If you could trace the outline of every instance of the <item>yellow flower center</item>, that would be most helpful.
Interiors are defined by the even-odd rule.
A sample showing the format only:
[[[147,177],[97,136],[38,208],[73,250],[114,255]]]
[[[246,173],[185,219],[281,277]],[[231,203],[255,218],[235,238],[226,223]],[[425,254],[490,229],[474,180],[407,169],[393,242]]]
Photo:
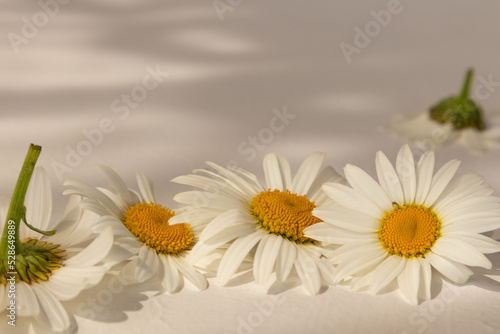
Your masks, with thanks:
[[[176,213],[158,204],[150,203],[141,203],[133,206],[125,213],[125,217],[123,223],[132,234],[136,237],[144,244],[154,249],[159,253],[170,254],[175,255],[187,249],[192,245],[194,238],[193,231],[189,224],[179,224],[169,225],[168,221]]]
[[[4,272],[0,276],[0,283],[6,286],[7,278],[15,276],[15,282],[22,281],[28,284],[38,283],[41,281],[47,281],[54,271],[63,266],[64,259],[66,258],[66,254],[65,250],[61,249],[59,245],[49,243],[44,241],[40,241],[36,238],[29,238],[21,241],[23,252],[15,255],[15,271]]]
[[[255,217],[262,228],[269,232],[298,243],[312,242],[312,240],[304,236],[303,231],[305,228],[321,221],[312,215],[312,211],[315,207],[315,204],[307,199],[305,195],[301,196],[291,193],[288,189],[284,192],[279,190],[269,190],[258,194],[252,199],[250,208],[251,214]]]
[[[420,205],[412,204],[408,204],[401,206],[395,204],[391,212],[386,212],[384,218],[380,219],[381,225],[378,233],[378,237],[383,247],[387,250],[389,254],[408,258],[421,257],[425,255],[431,249],[435,242],[440,236],[441,223],[434,211],[429,208]]]

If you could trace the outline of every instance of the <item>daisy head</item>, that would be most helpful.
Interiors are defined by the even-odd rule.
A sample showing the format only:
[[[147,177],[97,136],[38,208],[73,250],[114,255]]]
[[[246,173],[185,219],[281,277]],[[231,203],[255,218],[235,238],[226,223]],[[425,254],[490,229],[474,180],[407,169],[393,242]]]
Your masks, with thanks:
[[[129,189],[117,173],[107,166],[99,166],[111,184],[111,190],[91,186],[83,182],[75,180],[69,180],[64,183],[72,189],[65,190],[65,194],[78,194],[86,197],[82,205],[100,216],[93,227],[93,231],[99,232],[108,227],[112,227],[115,237],[115,245],[120,251],[114,260],[116,264],[127,260],[127,264],[121,268],[121,274],[133,282],[143,282],[158,274],[164,289],[171,293],[179,291],[183,284],[184,276],[201,290],[207,289],[207,282],[203,274],[186,262],[185,258],[197,241],[199,232],[202,226],[182,223],[171,224],[171,218],[175,216],[174,211],[156,202],[153,192],[153,184],[147,177],[141,174],[136,175],[140,193]]]
[[[454,141],[458,141],[473,152],[482,152],[492,147],[497,146],[500,142],[499,124],[498,115],[489,115],[488,119],[485,118],[482,108],[469,97],[469,92],[473,75],[472,69],[467,72],[466,79],[460,95],[447,98],[433,105],[428,111],[402,118],[390,126],[388,130],[397,134],[421,146],[431,150],[450,143]]]
[[[376,157],[377,182],[357,166],[349,165],[345,166],[345,174],[350,186],[331,183],[325,184],[323,188],[327,195],[340,205],[314,209],[314,215],[325,222],[309,228],[307,232],[321,240],[342,245],[331,255],[332,261],[338,264],[335,282],[352,278],[353,289],[367,287],[374,294],[395,280],[404,296],[413,304],[418,304],[418,296],[430,300],[431,267],[453,283],[464,284],[473,273],[469,266],[491,268],[491,263],[484,254],[500,251],[500,243],[480,234],[500,227],[500,199],[491,195],[494,191],[477,175],[466,175],[453,179],[460,163],[456,160],[449,161],[434,174],[434,153],[430,151],[423,154],[416,165],[410,148],[405,144],[398,153],[395,168],[381,151]]]
[[[317,224],[320,220],[312,215],[313,209],[332,201],[321,191],[321,185],[325,182],[342,182],[342,178],[332,167],[326,167],[319,173],[324,157],[324,153],[314,153],[304,160],[293,179],[288,161],[283,157],[268,153],[263,161],[266,186],[261,185],[254,174],[236,167],[226,168],[210,162],[206,163],[216,171],[204,170],[194,170],[196,174],[177,177],[172,182],[193,186],[202,190],[189,191],[175,195],[174,200],[187,205],[184,212],[173,219],[207,225],[200,235],[200,240],[193,249],[190,260],[194,263],[220,247],[226,246],[217,271],[218,284],[224,285],[230,280],[248,255],[253,259],[253,272],[255,280],[262,284],[268,281],[274,271],[279,281],[285,281],[293,267],[309,293],[316,294],[321,286],[321,277],[330,278],[333,267],[329,266],[323,258],[328,251],[319,241],[304,234],[304,228]]]
[[[0,202],[0,229],[4,231],[0,248],[0,313],[3,319],[12,320],[12,305],[15,305],[14,316],[29,317],[35,321],[29,325],[42,327],[43,332],[65,332],[76,328],[75,318],[65,310],[64,302],[75,298],[84,290],[97,284],[106,272],[106,267],[101,262],[111,249],[113,238],[111,229],[104,230],[97,238],[91,239],[92,235],[88,227],[95,215],[89,212],[82,212],[78,206],[79,198],[75,197],[71,198],[62,221],[55,225],[51,220],[52,199],[48,176],[43,168],[37,167],[34,172],[26,196],[25,205],[26,209],[24,221],[30,223],[30,227],[14,218],[16,209],[14,207],[18,197],[17,186],[9,208],[9,200],[3,198]],[[44,235],[38,233],[53,227],[57,233]],[[25,320],[19,320],[18,326]]]

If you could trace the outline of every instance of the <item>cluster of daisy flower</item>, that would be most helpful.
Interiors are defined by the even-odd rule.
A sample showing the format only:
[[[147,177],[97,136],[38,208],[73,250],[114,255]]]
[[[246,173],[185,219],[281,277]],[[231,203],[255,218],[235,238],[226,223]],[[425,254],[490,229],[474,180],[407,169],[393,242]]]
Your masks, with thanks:
[[[345,178],[329,166],[321,169],[325,154],[317,152],[307,157],[293,177],[287,158],[268,153],[263,160],[265,183],[260,182],[255,174],[236,167],[224,167],[208,161],[209,169],[194,170],[193,174],[176,177],[171,181],[196,188],[176,195],[173,200],[184,205],[175,211],[155,201],[152,182],[142,174],[137,175],[138,191],[129,188],[114,170],[105,166],[99,167],[109,182],[109,187],[101,188],[76,180],[67,180],[65,194],[71,195],[64,219],[55,226],[51,225],[51,193],[47,173],[35,164],[41,149],[33,144],[29,150],[11,201],[3,198],[0,203],[0,222],[3,232],[0,244],[0,310],[6,310],[9,303],[8,293],[13,274],[16,286],[17,315],[31,318],[54,332],[67,332],[76,326],[75,318],[65,310],[62,302],[75,298],[83,290],[98,284],[105,274],[112,271],[125,276],[131,285],[159,277],[163,289],[171,294],[179,291],[186,279],[200,290],[208,288],[206,273],[215,268],[217,284],[224,285],[245,270],[252,270],[256,284],[285,281],[295,274],[310,295],[318,294],[322,285],[350,285],[353,290],[365,289],[374,294],[392,284],[412,305],[431,298],[430,286],[432,274],[437,274],[454,283],[464,284],[473,273],[469,266],[492,268],[490,260],[484,255],[500,251],[500,243],[482,234],[500,228],[500,200],[478,175],[469,174],[454,178],[460,162],[454,159],[435,171],[434,151],[427,151],[416,163],[409,145],[401,147],[394,166],[381,151],[377,152],[375,161],[377,180],[360,168],[349,164],[344,168]]]

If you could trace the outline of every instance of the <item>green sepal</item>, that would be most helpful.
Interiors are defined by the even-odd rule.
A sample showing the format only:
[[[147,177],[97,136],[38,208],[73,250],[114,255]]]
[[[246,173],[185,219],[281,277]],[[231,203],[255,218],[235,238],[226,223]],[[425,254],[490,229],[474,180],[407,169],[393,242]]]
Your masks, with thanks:
[[[474,71],[470,68],[467,73],[463,88],[460,95],[446,98],[430,108],[430,117],[437,122],[444,124],[453,124],[454,129],[458,130],[466,128],[474,128],[480,131],[485,129],[485,125],[483,119],[481,107],[469,98],[469,91]]]
[[[48,236],[54,235],[56,232],[56,230],[44,231],[37,228],[31,225],[27,222],[26,215],[26,207],[24,207],[23,219],[22,220],[27,227],[32,230],[43,235]]]

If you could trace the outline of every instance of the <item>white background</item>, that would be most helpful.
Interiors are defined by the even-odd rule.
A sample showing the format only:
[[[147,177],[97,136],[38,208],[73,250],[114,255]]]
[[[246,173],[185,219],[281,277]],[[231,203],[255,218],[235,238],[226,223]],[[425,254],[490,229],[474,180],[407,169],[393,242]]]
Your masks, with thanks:
[[[476,68],[476,86],[480,77],[500,81],[499,1],[420,1],[402,0],[387,24],[380,26],[372,12],[387,11],[388,1],[225,1],[232,7],[220,16],[211,1],[74,1],[51,8],[55,14],[49,18],[36,1],[3,1],[0,5],[1,49],[0,74],[0,195],[10,196],[30,141],[44,147],[38,164],[49,170],[54,194],[54,220],[60,219],[65,203],[60,178],[77,178],[99,186],[106,183],[94,166],[101,162],[115,168],[129,185],[135,187],[135,173],[140,171],[152,177],[158,202],[175,208],[173,195],[188,188],[169,183],[173,177],[204,167],[208,160],[224,165],[233,162],[263,178],[262,159],[267,151],[285,155],[295,168],[309,153],[320,150],[328,153],[325,162],[340,171],[347,162],[358,165],[373,175],[375,151],[382,150],[393,160],[404,141],[379,130],[393,121],[395,115],[421,111],[448,95],[458,93],[467,67]],[[105,291],[120,290],[109,279],[67,306],[78,312],[79,333],[319,333],[494,333],[500,330],[500,284],[495,281],[498,269],[487,272],[494,278],[481,277],[482,269],[463,287],[434,283],[435,300],[411,307],[393,290],[376,297],[363,293],[350,293],[346,287],[325,287],[319,296],[308,297],[302,287],[273,287],[268,295],[265,288],[251,283],[249,275],[231,283],[229,288],[219,288],[211,278],[209,290],[198,292],[190,285],[176,295],[155,295],[152,285],[130,288],[110,294]],[[498,149],[476,157],[456,144],[437,151],[438,167],[454,157],[463,161],[458,174],[481,173],[499,196]],[[111,105],[123,95],[139,91],[148,67],[170,74],[127,114]],[[364,32],[367,23],[372,36],[348,61],[339,47],[342,42],[355,46],[356,27]],[[487,113],[500,110],[500,94],[494,86],[488,97],[479,100]],[[85,133],[99,127],[100,122],[109,122],[112,129],[85,147]],[[40,26],[14,48],[12,35],[27,36],[26,20]],[[68,152],[80,148],[85,154],[70,167],[67,162]],[[295,117],[282,127],[273,110],[284,111]],[[88,299],[100,297],[102,303],[94,307]],[[500,256],[492,256],[494,268],[499,268]],[[273,122],[281,131],[269,132]],[[70,168],[56,173],[54,166]]]

